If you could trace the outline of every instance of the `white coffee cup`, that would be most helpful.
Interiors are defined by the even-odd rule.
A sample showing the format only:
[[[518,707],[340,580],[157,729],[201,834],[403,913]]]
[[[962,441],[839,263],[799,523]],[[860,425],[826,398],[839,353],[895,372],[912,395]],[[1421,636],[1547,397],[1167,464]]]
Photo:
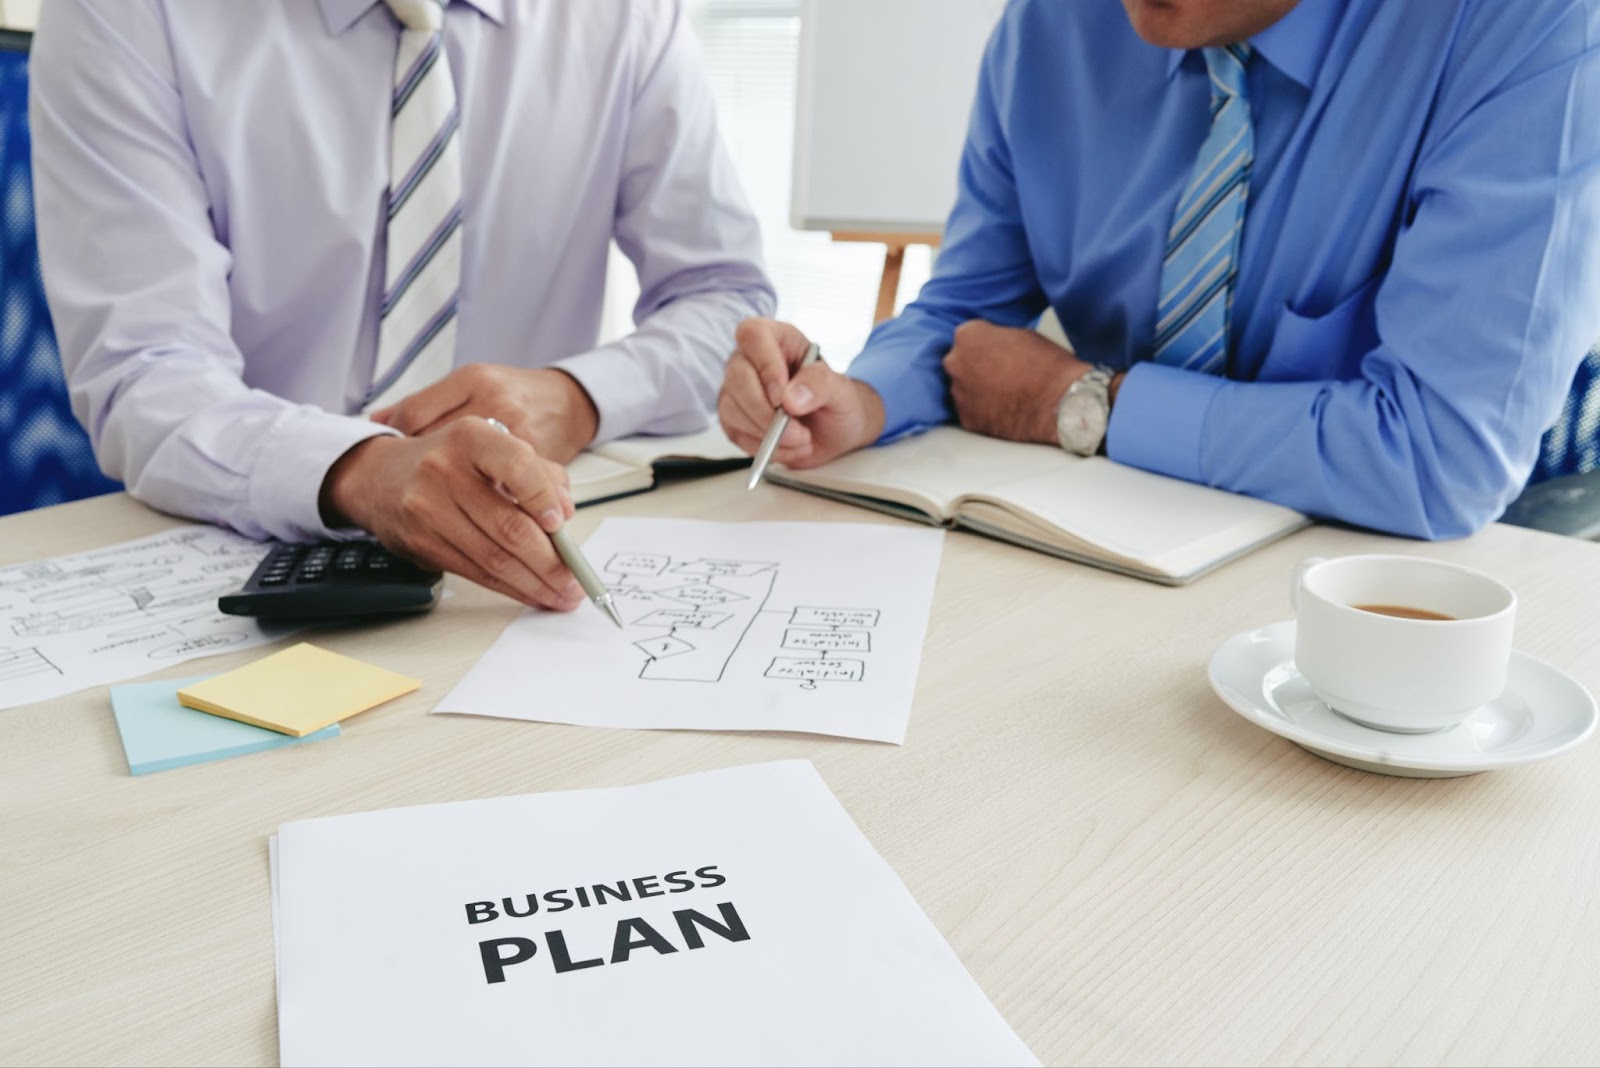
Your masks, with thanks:
[[[1396,555],[1357,555],[1329,559],[1311,558],[1296,567],[1290,593],[1297,612],[1295,664],[1317,697],[1344,716],[1370,727],[1401,733],[1421,733],[1452,727],[1504,691],[1512,644],[1517,599],[1511,589],[1487,575],[1459,565],[1431,559]],[[1395,606],[1449,616],[1448,620],[1407,618],[1366,610],[1357,605]]]

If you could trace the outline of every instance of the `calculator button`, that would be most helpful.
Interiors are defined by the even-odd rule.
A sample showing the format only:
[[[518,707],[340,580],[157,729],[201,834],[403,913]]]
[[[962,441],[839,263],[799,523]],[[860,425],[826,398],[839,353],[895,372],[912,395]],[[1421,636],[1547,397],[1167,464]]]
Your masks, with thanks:
[[[282,585],[286,583],[288,577],[286,573],[274,573],[262,576],[256,584],[261,587],[269,587]]]

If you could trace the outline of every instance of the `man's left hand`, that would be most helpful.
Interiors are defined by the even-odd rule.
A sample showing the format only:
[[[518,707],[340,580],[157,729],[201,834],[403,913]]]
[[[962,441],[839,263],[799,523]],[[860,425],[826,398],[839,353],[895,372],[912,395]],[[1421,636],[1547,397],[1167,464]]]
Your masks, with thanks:
[[[592,442],[598,429],[598,413],[591,398],[579,383],[567,373],[553,368],[526,369],[494,364],[472,364],[457,369],[438,382],[389,407],[372,413],[371,419],[409,436],[423,436],[467,415],[499,420],[517,437],[532,445],[540,456],[561,464],[569,461]]]
[[[1056,409],[1069,386],[1091,368],[1068,350],[1030,329],[1002,327],[980,320],[971,320],[956,328],[954,344],[944,360],[959,423],[963,428],[985,435],[1014,441],[1057,444]]]

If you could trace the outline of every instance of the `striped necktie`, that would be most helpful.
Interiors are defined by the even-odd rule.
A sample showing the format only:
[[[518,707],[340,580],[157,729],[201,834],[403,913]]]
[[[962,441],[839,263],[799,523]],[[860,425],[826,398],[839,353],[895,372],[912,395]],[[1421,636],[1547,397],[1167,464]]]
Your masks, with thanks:
[[[461,163],[458,139],[459,113],[442,33],[444,7],[449,0],[384,0],[403,26],[397,54],[391,108],[390,168],[387,202],[387,248],[378,350],[372,384],[363,403],[364,411],[384,407],[444,377],[453,368],[461,263]]]
[[[1253,151],[1253,135],[1245,73],[1251,47],[1245,43],[1203,50],[1210,77],[1212,126],[1198,154],[1193,174],[1175,210],[1164,255],[1153,352],[1155,361],[1205,373],[1217,373],[1226,370],[1229,322]]]

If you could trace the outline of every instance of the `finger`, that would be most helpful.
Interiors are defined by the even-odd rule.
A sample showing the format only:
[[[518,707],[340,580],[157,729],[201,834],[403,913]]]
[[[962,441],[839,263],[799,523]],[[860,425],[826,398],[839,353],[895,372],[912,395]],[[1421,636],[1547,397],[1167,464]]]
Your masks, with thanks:
[[[753,456],[760,446],[761,438],[753,433],[734,430],[728,432],[729,439],[742,451]]]
[[[750,426],[763,426],[769,425],[777,407],[771,402],[754,366],[749,360],[741,355],[736,355],[729,364],[724,387],[724,392],[738,409],[743,412]]]
[[[435,383],[407,397],[385,410],[387,415],[386,424],[410,436],[418,436],[438,424],[443,416],[465,406],[471,398],[474,378],[457,370]]]
[[[545,465],[547,473],[553,481],[560,501],[564,519],[571,519],[575,514],[575,507],[570,486],[570,477],[565,466],[548,460],[540,460]]]
[[[531,445],[508,434],[503,434],[482,421],[476,419],[459,422],[467,458],[491,486],[501,486],[522,511],[531,516],[547,534],[561,528],[565,518],[563,504],[556,488],[558,484]]]
[[[764,424],[753,417],[725,390],[718,402],[718,414],[725,431],[731,436],[735,434],[757,435],[764,432]],[[767,421],[770,423],[770,414]]]
[[[470,404],[463,403],[440,414],[430,422],[410,432],[412,436],[424,436],[431,434],[470,413]]]
[[[425,555],[429,566],[448,571],[501,594],[519,603],[533,607],[545,607],[542,603],[529,594],[505,582],[486,571],[453,545],[441,538],[437,540],[434,546],[421,555]]]
[[[457,504],[475,530],[462,536],[472,551],[473,559],[492,575],[530,594],[547,607],[566,608],[582,601],[583,593],[575,578],[562,561],[545,533],[525,512],[487,485],[473,480],[468,480],[458,488]]]
[[[809,340],[793,325],[773,320],[756,318],[743,321],[735,332],[739,352],[745,356],[758,376],[763,394],[773,408],[777,407],[793,367],[798,365],[809,347]]]

